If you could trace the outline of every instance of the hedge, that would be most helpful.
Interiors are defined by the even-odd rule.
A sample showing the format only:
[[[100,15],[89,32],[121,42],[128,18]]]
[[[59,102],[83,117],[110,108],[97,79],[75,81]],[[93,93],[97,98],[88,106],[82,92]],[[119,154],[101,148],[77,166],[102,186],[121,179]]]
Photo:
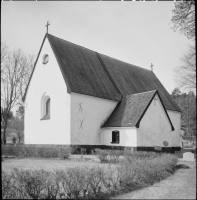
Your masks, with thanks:
[[[67,146],[55,146],[57,145],[51,146],[46,146],[28,145],[2,145],[1,148],[3,157],[4,156],[14,156],[22,158],[32,157],[39,158],[56,158],[65,159],[69,158],[70,151],[71,151],[69,147]]]
[[[127,192],[147,186],[151,185],[173,174],[176,168],[177,159],[175,155],[169,154],[162,154],[154,157],[147,156],[142,159],[133,159],[133,163],[125,159],[121,159],[119,163],[114,166],[110,165],[106,168],[98,166],[88,168],[82,167],[68,168],[64,170],[44,171],[46,170],[20,170],[15,168],[10,174],[2,172],[2,198],[5,199],[9,198],[22,199],[71,199],[86,198],[90,199],[95,198],[99,199],[109,197],[115,194],[119,194],[126,189]]]

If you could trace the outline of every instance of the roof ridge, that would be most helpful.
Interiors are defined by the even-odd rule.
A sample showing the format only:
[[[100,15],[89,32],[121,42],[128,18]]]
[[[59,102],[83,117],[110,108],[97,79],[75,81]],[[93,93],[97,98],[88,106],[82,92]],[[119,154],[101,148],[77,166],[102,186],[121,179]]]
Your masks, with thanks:
[[[135,67],[150,71],[151,71],[151,70],[138,66],[132,64],[121,60],[115,58],[104,54],[98,52],[88,48],[82,46],[74,43],[66,40],[58,37],[50,34],[48,32],[47,34],[57,38],[64,41],[72,44],[76,46],[81,47],[87,50],[92,51],[95,53],[97,53],[110,58],[118,61],[123,62],[127,64],[133,66],[131,67]]]

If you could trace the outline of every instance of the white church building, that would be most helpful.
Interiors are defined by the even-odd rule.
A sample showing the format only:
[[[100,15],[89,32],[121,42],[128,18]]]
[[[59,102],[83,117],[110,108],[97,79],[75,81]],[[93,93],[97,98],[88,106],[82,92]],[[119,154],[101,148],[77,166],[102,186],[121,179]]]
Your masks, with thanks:
[[[86,147],[115,148],[127,147],[139,150],[152,150],[157,146],[174,151],[180,149],[180,128],[181,110],[173,100],[167,91],[152,71],[130,64],[121,61],[96,52],[72,43],[54,36],[47,33],[44,38],[32,73],[23,99],[25,107],[25,120],[24,143],[27,144],[52,145],[81,145]]]

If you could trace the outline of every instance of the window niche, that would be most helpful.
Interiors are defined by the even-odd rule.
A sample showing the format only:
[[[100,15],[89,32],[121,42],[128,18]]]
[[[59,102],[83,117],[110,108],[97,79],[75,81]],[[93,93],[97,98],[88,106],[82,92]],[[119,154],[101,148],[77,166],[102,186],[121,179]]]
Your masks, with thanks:
[[[111,141],[112,145],[114,143],[119,143],[120,141],[119,135],[119,131],[115,130],[113,131],[112,132],[112,143]]]
[[[50,119],[51,104],[51,101],[50,96],[45,93],[42,97],[41,100],[41,120],[45,120]]]
[[[43,64],[47,64],[49,61],[49,55],[48,54],[44,54],[42,58],[42,62]]]

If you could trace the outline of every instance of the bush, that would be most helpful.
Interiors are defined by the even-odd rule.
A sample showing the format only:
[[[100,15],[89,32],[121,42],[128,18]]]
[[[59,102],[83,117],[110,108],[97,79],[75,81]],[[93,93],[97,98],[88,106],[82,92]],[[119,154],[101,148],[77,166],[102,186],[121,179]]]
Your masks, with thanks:
[[[113,170],[115,169],[110,166],[108,166],[108,167],[105,171],[103,179],[103,184],[107,190],[109,190],[111,192],[118,189],[120,186],[121,175],[118,170]]]
[[[118,150],[113,150],[99,149],[95,149],[96,154],[99,158],[102,164],[103,163],[117,163],[119,162],[119,158],[123,153],[122,151]]]
[[[141,155],[145,155],[145,153],[140,153],[138,157],[136,152],[135,155],[132,159],[124,159],[118,169],[121,175],[121,180],[122,184],[126,186],[134,189],[145,186],[154,184],[154,183],[159,181],[162,180],[167,177],[175,171],[177,161],[177,157],[175,155],[167,154],[163,154],[157,155],[150,153],[148,157],[141,156]]]
[[[87,180],[89,187],[88,194],[94,194],[96,197],[101,191],[101,189],[103,185],[103,180],[105,175],[104,175],[105,173],[103,169],[104,168],[98,167],[94,167],[96,168],[90,168],[87,172]]]
[[[67,199],[90,198],[100,198],[103,192],[105,198],[115,192],[125,191],[125,188],[130,191],[154,184],[154,183],[164,179],[174,172],[176,168],[177,158],[175,155],[165,154],[156,155],[148,152],[148,156],[144,156],[146,153],[139,153],[143,159],[133,159],[131,163],[127,158],[123,160],[116,166],[109,166],[106,168],[102,168],[98,166],[90,168],[81,167],[71,168],[67,168],[64,172],[64,170],[47,171],[43,170],[22,170],[14,169],[11,174],[2,173],[2,198],[16,198],[27,199],[31,198],[36,199]],[[136,155],[135,157],[141,157]]]
[[[134,161],[132,160],[136,160],[151,159],[156,158],[156,157],[160,156],[160,153],[153,152],[143,151],[132,151],[126,150],[125,149],[124,154],[125,159],[129,161],[130,163]]]
[[[110,162],[109,161],[109,150],[95,149],[95,152],[96,154],[99,158],[102,163]]]
[[[15,181],[14,188],[18,191],[20,198],[24,199],[25,198],[39,199],[42,195],[42,193],[45,188],[45,183],[50,173],[43,170],[33,170],[35,171],[27,170],[19,170],[15,168],[12,173],[13,177],[13,178]]]
[[[123,151],[119,150],[111,150],[110,153],[110,163],[119,163],[119,159],[120,157],[123,153]]]
[[[70,149],[69,147],[55,146],[33,146],[19,145],[13,146],[15,145],[2,145],[2,155],[9,156],[13,156],[27,158],[27,157],[46,158],[58,158],[65,159],[69,158],[70,153]]]
[[[62,170],[57,171],[56,173],[58,176],[62,186],[62,189],[61,196],[63,196],[69,199],[74,199],[79,197],[81,193],[84,194],[86,193],[84,193],[86,186],[86,182],[84,170],[83,170],[79,168],[67,168],[66,172]]]
[[[7,174],[4,172],[2,172],[2,198],[4,199],[8,199],[14,197],[13,194],[14,190],[13,192],[13,186],[12,175]]]
[[[196,141],[192,140],[183,139],[182,141],[183,145],[183,148],[196,148]]]
[[[71,199],[76,199],[80,197],[85,197],[94,195],[95,197],[101,192],[101,188],[103,187],[102,183],[104,175],[104,171],[101,167],[88,168],[90,169],[85,168],[81,168],[67,168],[66,171],[61,170],[57,170],[53,172],[52,171],[38,170],[22,170],[14,169],[11,174],[2,173],[2,198],[39,199],[58,199],[62,198]]]
[[[20,157],[24,156],[25,152],[24,151],[23,145],[15,145],[17,146],[13,145],[2,145],[1,147],[2,153],[0,154],[7,156],[13,156]]]

